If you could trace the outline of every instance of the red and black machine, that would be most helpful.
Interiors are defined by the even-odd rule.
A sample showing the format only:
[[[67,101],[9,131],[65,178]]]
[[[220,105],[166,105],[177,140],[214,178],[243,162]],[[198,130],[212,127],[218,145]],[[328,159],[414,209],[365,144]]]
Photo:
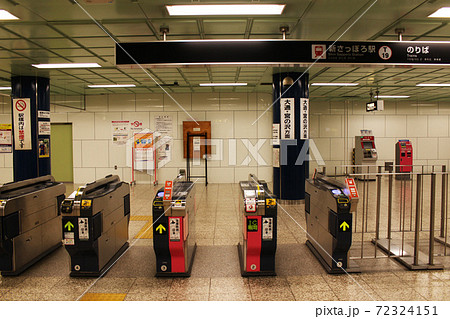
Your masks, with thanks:
[[[249,181],[240,181],[241,192],[240,209],[242,213],[242,234],[238,249],[242,276],[275,275],[275,257],[277,242],[277,203],[274,195],[270,192],[266,182],[262,180],[258,180],[256,176],[249,174]]]
[[[182,170],[174,181],[166,181],[165,186],[158,191],[153,201],[153,244],[156,257],[156,276],[175,276],[186,277],[190,276],[196,250],[196,243],[194,234],[195,208],[195,194],[194,183],[190,181],[186,181],[186,176]]]
[[[413,152],[412,143],[408,140],[399,140],[395,146],[395,170],[396,174],[395,176],[397,180],[405,179],[410,180],[411,176],[413,161]]]

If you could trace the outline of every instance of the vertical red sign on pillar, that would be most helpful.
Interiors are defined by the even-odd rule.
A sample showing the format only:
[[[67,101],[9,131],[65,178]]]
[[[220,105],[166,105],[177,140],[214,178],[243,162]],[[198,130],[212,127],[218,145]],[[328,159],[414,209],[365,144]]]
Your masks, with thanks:
[[[172,192],[173,182],[171,181],[166,181],[165,184],[163,200],[171,200],[172,198]]]

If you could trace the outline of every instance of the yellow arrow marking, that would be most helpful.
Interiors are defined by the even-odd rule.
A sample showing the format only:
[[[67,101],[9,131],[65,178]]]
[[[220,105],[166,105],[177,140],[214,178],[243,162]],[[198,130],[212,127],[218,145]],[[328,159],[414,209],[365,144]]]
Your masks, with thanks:
[[[74,228],[74,225],[69,221],[65,224],[64,228],[67,228],[68,231],[71,231],[72,228]]]
[[[164,230],[165,232],[166,230],[166,229],[161,223],[156,229],[157,232],[158,230],[160,234],[162,234]]]
[[[347,228],[351,227],[344,221],[340,226],[341,229],[342,227],[343,231],[346,231],[346,227]]]

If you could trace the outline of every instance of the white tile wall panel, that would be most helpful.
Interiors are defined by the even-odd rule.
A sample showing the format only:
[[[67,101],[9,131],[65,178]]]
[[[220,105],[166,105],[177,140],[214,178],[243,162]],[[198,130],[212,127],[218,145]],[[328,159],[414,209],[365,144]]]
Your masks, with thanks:
[[[425,102],[416,102],[418,110],[418,114],[420,115],[424,115],[439,114],[439,104],[438,102],[434,102],[429,101]]]
[[[107,112],[108,110],[108,97],[107,93],[102,95],[86,95],[86,111],[91,112]],[[111,98],[114,98],[113,94],[112,96],[111,94]]]
[[[0,168],[0,184],[3,184],[14,181],[13,180],[13,169],[11,168],[7,168],[4,167]]]
[[[450,146],[449,148],[450,142],[450,137],[446,137],[444,138],[439,138],[438,141],[438,159],[442,160],[445,159],[450,160]]]
[[[384,100],[384,111],[377,112],[378,114],[385,115],[392,115],[396,114],[396,102],[392,100]]]
[[[131,168],[127,167],[123,167],[125,168],[122,168],[122,180],[129,183],[131,182],[131,177],[132,175]]]
[[[348,116],[347,127],[347,134],[345,134],[349,137],[353,137],[354,140],[354,136],[359,136],[361,135],[360,130],[365,128],[364,127],[364,117],[361,115],[350,115]]]
[[[427,137],[428,131],[428,123],[427,118],[423,116],[413,115],[408,115],[407,118],[407,136],[410,137]]]
[[[145,112],[151,111],[160,112],[164,110],[164,94],[156,93],[151,93],[147,94],[136,94],[136,110],[137,112],[142,111],[147,111]]]
[[[195,111],[210,111],[217,110],[217,112],[220,108],[220,94],[218,93],[197,93],[192,95],[192,110]]]
[[[273,109],[272,103],[273,105],[273,99],[272,94],[264,93],[257,93],[256,100],[257,109],[260,110],[264,110],[262,111]],[[251,103],[250,106],[252,105]]]
[[[273,114],[271,110],[268,111],[264,113],[264,111],[259,111],[257,114],[258,121],[255,124],[258,128],[257,134],[258,138],[272,138],[272,130],[273,118]]]
[[[373,131],[374,136],[379,137],[384,137],[385,135],[385,116],[383,115],[374,114],[364,115],[364,128],[369,129]]]
[[[4,168],[5,166],[5,153],[0,153],[0,168]]]
[[[131,123],[136,123],[136,128],[145,129],[150,129],[150,112],[122,112],[122,115],[121,120],[125,121],[129,121],[131,125]]]
[[[438,158],[438,139],[436,138],[420,138],[416,139],[418,140],[416,148],[417,151],[414,153],[417,155],[417,159],[420,160],[434,160]]]
[[[257,169],[257,176],[260,180],[264,180],[268,183],[272,183],[273,181],[273,167],[271,166],[258,166]],[[273,192],[273,186],[271,185],[269,185],[270,190]]]
[[[439,110],[439,114],[450,114],[450,102],[444,101],[440,102],[438,102]]]
[[[91,113],[83,112],[78,113],[68,113],[68,121],[72,123],[73,131],[73,140],[86,140],[93,139],[95,138],[94,134],[95,128],[94,122],[95,124],[95,114]]]
[[[108,96],[108,111],[111,112],[135,111],[136,111],[136,98],[135,94],[111,94],[109,95]]]
[[[377,149],[378,156],[378,160],[381,161],[394,161],[395,155],[395,144],[398,140],[394,138],[387,138],[377,137],[375,134],[375,145]],[[382,163],[377,164],[382,166]]]
[[[122,113],[118,112],[109,112],[107,113],[95,113],[95,139],[104,139],[111,140],[112,138],[112,121],[118,121],[122,120]]]
[[[386,131],[385,136],[388,137],[392,137],[401,138],[407,134],[407,116],[405,115],[387,115],[386,118]]]
[[[13,154],[11,153],[7,153],[5,154],[4,155],[4,167],[11,168],[13,167]]]
[[[108,148],[109,141],[103,140],[96,140],[94,141],[82,141],[82,167],[92,167],[97,168],[101,167],[106,168],[104,167],[109,167],[109,152]]]
[[[233,123],[234,120],[232,111],[213,111],[209,112],[206,112],[206,121],[211,121],[211,132],[212,138],[233,138],[233,134],[234,130]]]
[[[314,115],[310,114],[310,126],[309,130],[310,138],[315,138],[320,136],[320,126],[319,124],[320,120],[320,116],[318,115]]]
[[[310,113],[311,115],[315,115],[330,114],[330,102],[328,101],[316,101],[312,100],[314,101],[310,101]]]
[[[68,121],[68,114],[66,113],[51,113],[51,123],[67,123]],[[3,124],[3,121],[2,122]]]
[[[320,117],[320,137],[338,137],[343,135],[343,119],[341,115],[323,115],[321,116]]]
[[[89,182],[95,181],[96,177],[96,175],[95,168],[74,168],[74,183],[77,184],[85,184]]]
[[[258,132],[256,124],[252,125],[257,119],[257,111],[234,111],[234,134],[235,138],[257,138],[257,134]]]
[[[343,114],[347,113],[348,108],[349,108],[348,104],[350,104],[349,102],[345,101],[333,101],[329,103],[330,107],[330,109],[329,113],[332,114]]]
[[[191,111],[192,107],[191,94],[189,93],[173,93],[167,92],[170,94],[165,94],[163,95],[164,111],[184,112],[183,109],[188,112]]]
[[[345,156],[344,141],[344,139],[340,138],[331,138],[330,141],[330,151],[331,151],[330,155],[330,159],[333,160],[335,159],[340,160],[344,160]],[[347,157],[348,160],[351,157]]]
[[[82,167],[82,155],[83,151],[82,146],[82,141],[80,140],[73,140],[73,166],[76,167]]]
[[[254,110],[258,108],[257,104],[258,100],[258,93],[247,93],[247,110]]]
[[[116,145],[110,140],[109,142],[108,140],[109,146],[108,150],[109,152],[109,167],[115,167],[113,166],[122,167],[126,167],[127,163],[126,159],[127,157],[127,153],[131,153],[131,147],[130,147],[126,145]]]
[[[431,115],[427,117],[428,121],[428,137],[442,137],[449,136],[449,132],[448,125],[449,124],[448,115]]]
[[[418,114],[418,105],[417,101],[411,100],[406,100],[404,101],[396,101],[396,114],[400,115],[401,114],[405,114],[409,115]]]
[[[257,176],[257,177],[261,179],[262,178],[258,176],[258,167],[239,167],[234,169],[234,181],[235,183],[239,183],[241,181],[247,181],[248,179],[249,174],[253,174]]]
[[[122,175],[122,168],[118,168],[116,171],[115,169],[110,167],[111,168],[96,168],[96,180],[103,178],[108,175],[110,174],[119,176],[120,179],[123,180]]]
[[[208,182],[213,183],[233,183],[235,182],[234,175],[234,168],[226,168],[220,167],[222,168],[214,168],[208,169]]]
[[[351,103],[353,112],[352,110],[352,114],[354,115],[358,115],[356,114],[362,115],[367,113],[366,110],[366,102],[368,102],[363,100],[359,100],[357,101],[352,101]]]
[[[330,138],[316,138],[315,137],[314,142],[323,160],[329,160],[333,159],[331,155]],[[311,156],[311,151],[310,154]]]

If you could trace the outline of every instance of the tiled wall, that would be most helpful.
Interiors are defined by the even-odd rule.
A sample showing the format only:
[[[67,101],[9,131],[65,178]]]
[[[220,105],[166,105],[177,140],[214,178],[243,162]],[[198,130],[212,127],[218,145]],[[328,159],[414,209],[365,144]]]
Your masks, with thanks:
[[[449,164],[450,154],[450,135],[449,128],[450,102],[385,101],[385,111],[377,113],[365,113],[365,101],[328,102],[311,100],[311,136],[327,165],[349,164],[351,160],[351,150],[354,146],[354,136],[359,134],[360,129],[372,129],[374,133],[380,161],[394,161],[394,144],[400,138],[408,138],[413,141],[415,164]],[[179,168],[185,168],[185,161],[182,157],[182,121],[190,120],[189,116],[177,106],[173,100],[162,94],[119,94],[87,96],[86,111],[52,105],[51,110],[51,122],[56,123],[73,123],[74,183],[85,183],[112,173],[119,175],[124,181],[131,181],[131,169],[127,166],[125,146],[114,146],[111,141],[111,121],[118,120],[141,121],[144,127],[154,130],[155,124],[154,120],[156,115],[171,115],[174,123],[172,135],[174,139],[172,161],[165,167],[157,171],[159,182],[175,177]],[[212,122],[212,139],[222,140],[222,160],[210,161],[208,165],[209,181],[213,183],[231,183],[246,179],[249,173],[254,173],[268,181],[272,181],[272,156],[271,135],[272,111],[263,113],[272,101],[271,94],[257,93],[189,93],[172,95],[196,120],[208,120]],[[4,183],[12,180],[12,154],[0,154],[0,183]],[[11,123],[9,97],[0,96],[0,123]],[[265,140],[258,154],[265,163],[260,166],[245,146],[248,142],[255,146],[259,139]],[[152,183],[152,177],[145,173],[137,173],[136,177],[137,183]],[[312,171],[317,165],[314,159],[310,166]],[[251,124],[261,115],[260,120],[255,125]],[[236,157],[232,153],[233,145],[235,145]],[[52,97],[52,102],[57,101],[58,97]]]

